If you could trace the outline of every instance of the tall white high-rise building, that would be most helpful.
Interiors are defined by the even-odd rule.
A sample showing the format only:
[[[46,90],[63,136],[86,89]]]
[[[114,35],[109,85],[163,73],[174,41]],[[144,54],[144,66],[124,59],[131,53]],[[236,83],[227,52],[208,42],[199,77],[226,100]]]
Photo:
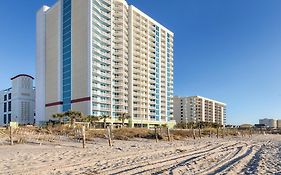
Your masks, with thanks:
[[[169,122],[173,115],[173,33],[133,6],[127,4],[126,0],[58,0],[56,4],[51,7],[43,6],[37,13],[37,47],[36,90],[37,122],[47,122],[52,114],[71,110],[77,110],[89,115],[112,115],[111,123],[118,122],[116,117],[122,113],[128,113],[131,117],[130,121],[136,126],[141,125],[157,125]]]
[[[199,122],[205,122],[216,123],[221,125],[225,125],[226,115],[226,104],[218,101],[203,97],[199,96],[183,97],[174,96],[174,116],[177,123]]]
[[[129,93],[130,91],[129,100],[129,109],[135,120],[142,121],[142,120],[163,121],[168,122],[173,114],[173,37],[173,33],[133,6],[129,6],[129,11],[129,56],[129,70],[130,74],[129,79]]]
[[[12,87],[4,90],[0,91],[0,125],[5,125],[10,123],[11,122],[17,122],[20,124],[33,124],[34,122],[35,104],[35,90],[33,86],[33,77],[29,75],[23,74],[21,74],[11,78],[12,83]]]

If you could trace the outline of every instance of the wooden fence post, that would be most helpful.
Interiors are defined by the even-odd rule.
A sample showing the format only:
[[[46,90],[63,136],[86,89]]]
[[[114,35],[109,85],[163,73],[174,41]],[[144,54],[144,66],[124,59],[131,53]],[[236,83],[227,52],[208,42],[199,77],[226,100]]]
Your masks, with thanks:
[[[107,126],[108,135],[108,139],[109,145],[110,147],[114,146],[112,144],[112,140],[111,135],[112,137],[111,130],[110,126]]]
[[[196,139],[195,135],[195,131],[193,127],[192,128],[191,130],[193,139]]]
[[[201,140],[201,128],[199,126],[199,137]]]
[[[224,138],[224,127],[222,127],[222,138]]]
[[[249,129],[248,133],[249,139],[251,136],[251,129]]]
[[[170,129],[168,127],[167,129],[168,141],[171,142],[171,140]]]
[[[82,126],[82,135],[83,139],[82,144],[83,144],[83,148],[85,148],[86,139],[85,126]]]
[[[157,143],[158,141],[158,136],[157,127],[155,127],[155,139]]]
[[[192,126],[192,131],[193,139],[196,139],[195,132],[194,128]]]
[[[12,126],[9,126],[9,129],[10,133],[9,131],[10,139],[10,145],[13,145],[13,131]]]
[[[216,135],[218,139],[219,137],[219,127],[217,127],[217,132]]]
[[[211,130],[209,130],[209,137],[211,137]]]
[[[227,127],[225,130],[225,135],[228,136],[229,134],[229,129]]]

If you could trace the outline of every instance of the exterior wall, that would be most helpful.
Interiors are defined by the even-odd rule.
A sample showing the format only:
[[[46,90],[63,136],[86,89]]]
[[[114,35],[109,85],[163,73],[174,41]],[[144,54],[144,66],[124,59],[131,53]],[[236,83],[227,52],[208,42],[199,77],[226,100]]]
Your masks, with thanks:
[[[46,76],[45,69],[45,62],[46,64],[45,55],[45,51],[46,45],[45,47],[46,36],[45,32],[46,26],[46,11],[50,8],[46,6],[44,6],[37,12],[36,19],[36,88],[37,86],[36,93],[36,122],[38,123],[46,120],[45,115],[45,74]]]
[[[55,106],[50,106],[46,107],[46,118],[47,116],[46,121],[52,120],[52,115],[57,113],[61,112],[61,106],[59,105],[53,105]]]
[[[174,99],[174,117],[177,123],[183,123],[190,122],[194,122],[194,118],[193,116],[195,111],[193,110],[194,108],[194,103],[191,101],[193,100],[186,97],[181,97],[175,96]]]
[[[173,99],[174,103],[174,119],[175,119],[177,123],[181,123],[184,122],[183,116],[181,115],[181,111],[182,107],[181,102],[182,101],[180,97],[176,96],[175,95]]]
[[[72,47],[71,70],[71,92],[72,104],[71,109],[80,111],[85,114],[89,115],[91,114],[90,109],[90,102],[91,98],[90,89],[90,79],[91,77],[88,70],[89,70],[91,66],[89,63],[89,49],[88,45],[90,38],[88,37],[89,23],[89,18],[90,14],[88,6],[90,1],[86,0],[73,0],[72,3],[72,19],[71,17],[72,23]]]
[[[184,122],[197,122],[201,121],[206,122],[210,122],[217,123],[223,125],[225,124],[225,104],[217,101],[198,96],[186,97],[176,97],[178,96],[174,97],[174,110],[175,118],[177,123]]]
[[[45,73],[46,71],[45,80],[45,90],[46,96],[45,94],[46,101],[45,99],[46,111],[46,116],[47,120],[50,118],[53,113],[57,113],[61,111],[61,107],[60,105],[52,106],[47,105],[49,104],[56,103],[60,101],[61,101],[61,91],[60,86],[61,88],[61,83],[60,74],[61,76],[60,67],[60,33],[59,29],[60,21],[60,9],[61,5],[60,3],[56,3],[52,8],[47,11],[46,16],[46,68]]]

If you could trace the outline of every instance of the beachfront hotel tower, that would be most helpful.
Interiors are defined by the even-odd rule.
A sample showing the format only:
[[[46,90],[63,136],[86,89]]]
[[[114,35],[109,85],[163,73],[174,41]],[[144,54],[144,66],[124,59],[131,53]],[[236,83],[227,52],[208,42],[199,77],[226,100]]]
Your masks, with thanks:
[[[72,110],[80,111],[87,115],[94,115],[98,116],[107,115],[112,116],[111,123],[119,122],[117,116],[121,113],[128,113],[133,126],[141,126],[157,125],[169,122],[173,116],[173,33],[157,22],[124,0],[59,0],[51,7],[43,6],[37,13],[37,28],[36,33],[37,37],[36,74],[36,123],[49,121],[52,114]]]

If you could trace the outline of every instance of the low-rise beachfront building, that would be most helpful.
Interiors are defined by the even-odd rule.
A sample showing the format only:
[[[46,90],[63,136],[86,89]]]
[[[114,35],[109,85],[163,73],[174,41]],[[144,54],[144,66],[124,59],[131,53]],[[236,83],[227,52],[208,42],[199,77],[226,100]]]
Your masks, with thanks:
[[[225,125],[226,117],[226,104],[218,101],[203,97],[199,96],[181,97],[175,96],[174,99],[174,117],[177,123],[199,122],[201,121],[204,122],[216,123],[221,125]]]
[[[277,128],[280,128],[281,130],[281,119],[278,119],[277,122]]]
[[[259,122],[259,124],[263,124],[266,126],[264,127],[273,128],[277,128],[277,120],[276,119],[272,119],[264,118],[265,119],[260,119]]]
[[[5,125],[12,121],[13,122],[18,122],[18,124],[32,124],[34,123],[35,101],[35,89],[33,86],[33,77],[29,75],[23,74],[21,74],[11,78],[12,83],[12,87],[4,90],[0,91],[0,125]]]

